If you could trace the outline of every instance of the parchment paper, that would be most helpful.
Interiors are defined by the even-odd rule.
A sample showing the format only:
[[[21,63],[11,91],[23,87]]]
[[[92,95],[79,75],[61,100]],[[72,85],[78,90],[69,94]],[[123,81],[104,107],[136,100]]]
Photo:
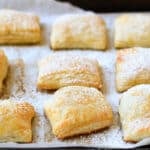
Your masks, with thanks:
[[[119,99],[120,95],[116,92],[115,87],[115,75],[114,71],[115,67],[115,51],[116,51],[113,47],[113,24],[115,17],[120,14],[100,14],[104,19],[106,21],[110,40],[109,48],[107,51],[83,50],[76,49],[78,50],[62,51],[65,53],[77,53],[81,55],[86,56],[97,59],[102,66],[103,78],[104,85],[103,92],[107,99],[111,104],[113,108],[115,118],[112,126],[108,129],[98,132],[87,135],[77,136],[76,137],[61,141],[54,137],[51,130],[50,124],[44,115],[43,109],[43,105],[45,101],[52,98],[53,92],[43,91],[38,91],[36,88],[36,83],[38,72],[37,61],[46,56],[54,52],[50,48],[49,43],[49,39],[50,35],[51,25],[55,18],[63,14],[68,13],[72,13],[83,12],[83,10],[76,8],[69,4],[65,3],[56,2],[52,0],[0,0],[0,8],[7,8],[20,10],[29,12],[33,12],[40,16],[42,31],[42,43],[38,45],[26,46],[0,46],[0,49],[4,49],[9,59],[10,65],[8,76],[5,82],[4,91],[5,91],[1,98],[2,100],[9,98],[13,100],[23,101],[27,101],[34,105],[36,112],[36,116],[33,122],[33,142],[29,144],[7,143],[0,143],[0,147],[21,147],[25,148],[30,147],[52,147],[75,146],[105,147],[110,148],[123,148],[136,147],[142,145],[150,144],[150,139],[146,139],[136,144],[132,143],[125,143],[122,139],[122,134],[119,121],[118,110]]]

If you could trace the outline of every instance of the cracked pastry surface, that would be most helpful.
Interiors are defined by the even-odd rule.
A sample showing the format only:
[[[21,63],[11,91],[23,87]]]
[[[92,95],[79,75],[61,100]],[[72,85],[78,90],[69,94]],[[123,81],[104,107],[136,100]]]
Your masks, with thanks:
[[[2,49],[1,51],[0,49],[0,93],[1,95],[3,84],[3,82],[7,75],[8,67],[8,61],[7,57]]]
[[[40,41],[41,36],[40,29],[39,20],[38,16],[31,14],[14,10],[5,9],[1,9],[0,12],[0,44],[30,44],[39,43]]]
[[[91,59],[77,55],[71,54],[66,54],[59,52],[60,53],[55,53],[48,56],[49,57],[44,58],[40,61],[38,65],[39,69],[39,73],[38,77],[37,86],[39,89],[51,89],[49,90],[57,89],[61,87],[72,85],[77,85],[84,86],[95,87],[99,89],[102,87],[102,83],[101,74],[100,68],[97,61],[93,59]]]
[[[54,135],[61,139],[75,135],[84,134],[92,132],[103,128],[108,127],[111,125],[113,120],[113,116],[111,107],[100,91],[94,88],[85,87],[79,86],[67,86],[69,87],[64,87],[56,91],[52,100],[47,101],[44,108],[45,112],[46,115],[50,122],[51,122],[52,128]]]
[[[118,17],[115,22],[115,39],[114,43],[116,48],[120,48],[137,47],[150,47],[150,15],[146,14],[125,14]]]
[[[121,98],[119,109],[119,113],[121,118],[122,127],[124,140],[127,141],[133,142],[137,142],[145,138],[150,137],[150,84],[142,84],[131,88],[126,92],[124,92]]]
[[[99,16],[93,13],[83,13],[79,14],[69,14],[58,17],[52,26],[52,31],[50,37],[50,41],[52,49],[73,49],[77,48],[86,49],[94,49],[103,50],[107,48],[107,42],[108,44],[107,37],[107,31],[105,23],[103,19]]]
[[[150,49],[148,48],[142,48],[137,47],[133,48],[125,49],[117,51],[116,69],[116,86],[118,91],[121,92],[126,90],[133,86],[140,84],[145,84],[149,83],[150,85]]]
[[[4,101],[0,101],[0,121],[1,119],[0,128],[0,142],[22,142],[20,143],[31,142],[32,140],[32,136],[31,121],[35,114],[34,109],[29,103],[25,102],[19,102],[11,100],[2,100]]]

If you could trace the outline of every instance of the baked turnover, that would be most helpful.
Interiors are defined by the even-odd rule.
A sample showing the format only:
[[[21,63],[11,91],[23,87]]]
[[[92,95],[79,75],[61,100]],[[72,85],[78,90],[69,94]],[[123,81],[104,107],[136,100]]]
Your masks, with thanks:
[[[146,48],[142,48],[134,47],[136,48],[131,48],[118,51],[117,52],[116,70],[116,82],[117,90],[120,92],[124,91],[131,87],[139,84],[143,84],[150,83],[150,49]]]
[[[0,50],[0,94],[2,92],[3,82],[3,81],[7,75],[8,65],[8,61],[6,56],[3,50]]]
[[[40,31],[39,18],[36,16],[32,14],[21,12],[13,10],[2,9],[1,11],[0,9],[0,44],[30,44],[39,43],[40,41]]]
[[[61,87],[72,85],[87,86],[91,87],[95,87],[99,89],[102,87],[102,83],[101,78],[100,69],[97,61],[95,60],[90,59],[86,57],[82,57],[78,55],[69,54],[59,53],[55,53],[41,60],[38,65],[39,65],[39,74],[38,78],[37,85],[39,89],[48,89],[52,90],[57,89]]]
[[[18,102],[11,100],[2,100],[4,101],[0,101],[0,142],[31,142],[32,140],[32,136],[31,121],[35,114],[34,109],[29,103],[25,102]]]
[[[138,85],[130,89],[122,95],[120,104],[119,109],[119,111],[121,119],[124,140],[127,141],[136,142],[148,137],[150,137],[150,84],[144,85],[144,84],[142,85]]]
[[[118,17],[115,22],[115,47],[118,48],[137,47],[135,46],[144,47],[150,47],[150,15],[146,14],[125,14]]]
[[[111,107],[104,97],[101,92],[94,88],[85,87],[79,86],[67,86],[69,87],[64,87],[56,91],[52,100],[52,101],[49,100],[46,104],[44,110],[45,108],[45,113],[50,122],[51,122],[52,128],[54,135],[61,139],[75,135],[83,134],[92,132],[103,128],[108,127],[112,124],[113,120],[113,115]]]
[[[107,32],[105,23],[103,19],[99,16],[93,13],[84,13],[80,14],[72,14],[64,15],[60,17],[59,16],[53,24],[50,38],[50,41],[52,49],[73,49],[77,48],[86,49],[95,49],[102,50],[106,49],[107,45]]]

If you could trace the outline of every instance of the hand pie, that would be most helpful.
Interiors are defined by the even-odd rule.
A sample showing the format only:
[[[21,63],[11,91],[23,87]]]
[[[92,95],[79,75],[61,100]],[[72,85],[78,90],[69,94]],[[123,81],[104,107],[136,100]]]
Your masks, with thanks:
[[[71,14],[62,16],[57,19],[52,26],[50,41],[52,49],[73,49],[77,48],[86,49],[98,49],[102,50],[106,49],[107,45],[107,32],[105,23],[103,19],[99,16],[93,13],[85,13],[83,14]]]
[[[113,120],[113,116],[111,107],[105,99],[101,92],[94,88],[85,87],[79,86],[70,86],[59,89],[55,92],[57,93],[55,93],[52,101],[48,101],[45,106],[45,113],[47,117],[50,121],[52,126],[52,130],[55,136],[62,139],[68,137],[75,135],[83,134],[87,133],[107,127],[111,125]]]
[[[32,44],[40,42],[40,28],[39,21],[38,17],[32,14],[21,12],[13,10],[7,10],[3,9],[5,10],[0,10],[0,44]]]
[[[26,102],[18,102],[11,100],[2,100],[4,101],[0,101],[0,142],[31,142],[32,140],[32,136],[31,121],[35,114],[34,109],[31,105]]]
[[[6,56],[3,51],[4,50],[0,50],[0,94],[2,91],[3,81],[5,78],[7,74],[8,66],[8,61]]]
[[[124,140],[127,141],[136,142],[148,137],[150,137],[150,84],[144,85],[145,84],[141,85],[140,85],[133,87],[126,92],[122,95],[120,104],[119,109],[123,131]]]
[[[131,87],[139,84],[150,83],[150,49],[146,48],[139,48],[135,47],[135,48],[126,49],[118,51],[117,52],[116,72],[116,82],[117,90],[120,92],[124,91]]]
[[[39,73],[37,85],[39,89],[48,89],[52,90],[53,89],[57,89],[61,87],[72,85],[86,86],[100,88],[102,87],[101,77],[100,73],[100,69],[97,61],[96,60],[92,60],[88,58],[75,55],[60,53],[55,54],[51,54],[51,55],[43,59],[39,62]]]
[[[124,48],[137,46],[142,47],[150,47],[150,15],[144,14],[124,14],[126,15],[122,15],[116,19],[115,24],[115,47],[118,48]]]

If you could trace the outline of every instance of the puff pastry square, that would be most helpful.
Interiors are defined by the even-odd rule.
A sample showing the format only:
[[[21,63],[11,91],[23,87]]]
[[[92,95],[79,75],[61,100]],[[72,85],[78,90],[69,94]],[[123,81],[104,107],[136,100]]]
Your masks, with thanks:
[[[40,41],[40,28],[39,21],[38,17],[32,14],[21,12],[13,10],[2,9],[1,11],[0,9],[0,44],[30,44],[39,43]]]
[[[2,100],[4,101],[0,101],[0,142],[31,142],[32,140],[32,136],[31,121],[35,114],[34,109],[29,103],[25,102],[18,102],[11,100]]]
[[[3,85],[3,81],[7,75],[8,65],[8,60],[3,50],[0,50],[0,93],[1,95]]]
[[[47,117],[50,121],[52,126],[52,130],[55,136],[62,139],[68,137],[75,135],[83,134],[87,133],[107,127],[108,127],[112,124],[113,118],[112,110],[110,105],[109,104],[105,99],[101,92],[94,88],[85,87],[79,86],[67,86],[69,87],[64,87],[56,91],[56,93],[55,93],[52,101],[48,101],[45,106],[45,113]]]
[[[72,85],[86,86],[99,88],[99,90],[102,86],[101,77],[100,68],[97,61],[95,60],[90,59],[86,57],[82,57],[78,55],[61,53],[55,53],[43,59],[39,62],[39,74],[38,78],[37,85],[39,89],[51,89],[49,90],[57,89],[61,87]]]
[[[146,14],[125,14],[118,17],[115,22],[115,46],[116,48],[120,48],[137,47],[135,46],[144,47],[150,47],[150,15]]]
[[[140,84],[150,83],[150,49],[146,48],[140,48],[134,47],[136,48],[131,48],[118,51],[117,52],[116,70],[116,82],[117,90],[120,92],[124,91],[133,86]]]
[[[145,138],[150,137],[150,85],[148,84],[141,84],[143,85],[138,85],[130,89],[122,95],[120,104],[119,109],[123,131],[124,140],[126,141],[135,142],[139,141]]]
[[[50,41],[52,49],[73,49],[77,48],[86,49],[95,49],[102,50],[106,49],[107,45],[107,32],[105,23],[103,19],[99,16],[93,13],[85,13],[81,14],[70,14],[62,16],[56,19],[56,20],[52,26]]]

